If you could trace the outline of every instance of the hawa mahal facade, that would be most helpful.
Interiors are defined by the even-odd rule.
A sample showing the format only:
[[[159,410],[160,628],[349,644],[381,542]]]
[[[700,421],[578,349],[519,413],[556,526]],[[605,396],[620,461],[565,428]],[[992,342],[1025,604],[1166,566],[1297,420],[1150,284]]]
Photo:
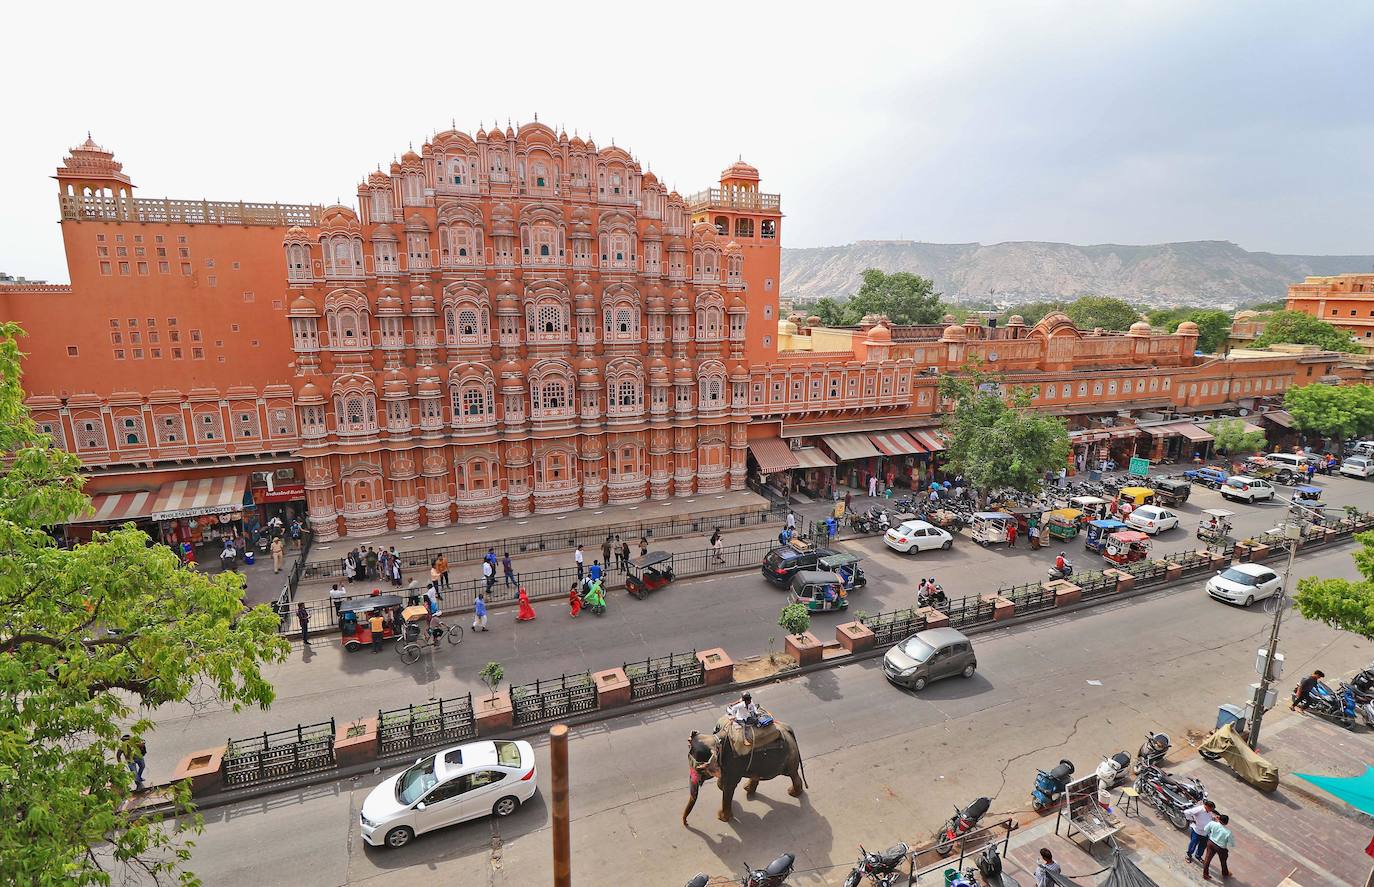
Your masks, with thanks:
[[[938,378],[974,360],[1037,392],[1037,406],[1085,423],[1154,410],[1172,418],[1259,403],[1329,374],[1334,355],[1253,354],[1241,360],[1198,357],[1193,324],[1163,336],[1142,322],[1125,334],[1078,330],[1060,314],[1037,324],[896,326],[872,317],[855,329],[825,329],[813,318],[779,315],[780,197],[759,191],[759,170],[739,160],[722,172],[717,186],[686,197],[670,190],[619,146],[600,146],[534,122],[515,128],[439,133],[358,184],[356,207],[143,199],[112,154],[90,140],[72,149],[55,176],[71,285],[0,285],[0,314],[24,325],[26,402],[39,426],[86,464],[98,518],[162,520],[195,514],[239,496],[246,502],[303,498],[319,540],[743,489],[749,476],[827,469],[873,458],[923,458],[939,450]],[[251,477],[277,477],[260,498]]]

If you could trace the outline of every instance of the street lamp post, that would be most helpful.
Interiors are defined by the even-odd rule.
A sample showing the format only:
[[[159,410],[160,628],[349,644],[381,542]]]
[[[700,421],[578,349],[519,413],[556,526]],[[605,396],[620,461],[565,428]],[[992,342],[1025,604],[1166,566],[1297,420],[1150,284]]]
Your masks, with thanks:
[[[1293,520],[1283,526],[1288,543],[1288,561],[1277,604],[1274,609],[1274,615],[1261,678],[1252,701],[1252,718],[1248,736],[1248,745],[1257,750],[1266,702],[1271,683],[1277,676],[1276,656],[1281,623],[1287,600],[1298,543],[1302,533],[1302,523]]]

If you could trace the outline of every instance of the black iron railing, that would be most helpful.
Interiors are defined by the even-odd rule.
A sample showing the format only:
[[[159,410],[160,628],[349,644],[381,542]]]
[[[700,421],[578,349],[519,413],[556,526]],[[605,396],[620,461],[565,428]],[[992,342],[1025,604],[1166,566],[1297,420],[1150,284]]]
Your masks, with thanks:
[[[309,725],[299,725],[295,728],[243,739],[228,739],[222,762],[222,774],[225,786],[243,786],[289,778],[300,774],[333,768],[335,764],[335,723],[332,717],[330,721]]]
[[[514,725],[521,726],[566,717],[578,713],[596,710],[598,703],[597,687],[588,672],[547,680],[537,680],[531,683],[510,685],[510,692]]]
[[[884,646],[893,644],[925,628],[926,618],[914,609],[903,609],[872,615],[862,615],[859,620],[874,633],[876,645]]]
[[[973,595],[950,601],[949,605],[944,610],[945,614],[949,619],[949,626],[956,628],[965,628],[992,621],[994,616],[995,604],[994,600],[984,600],[981,596]]]
[[[640,699],[656,697],[703,685],[705,681],[705,667],[693,651],[689,653],[672,653],[665,657],[651,658],[635,663],[625,663],[623,669],[630,682],[630,699]]]
[[[471,693],[462,696],[386,711],[378,710],[377,741],[379,757],[406,751],[470,740],[477,736]]]
[[[1046,589],[1042,583],[1036,582],[1014,587],[1001,592],[1001,596],[1011,600],[1015,607],[1014,614],[1019,615],[1041,611],[1055,607],[1055,594],[1052,590]]]

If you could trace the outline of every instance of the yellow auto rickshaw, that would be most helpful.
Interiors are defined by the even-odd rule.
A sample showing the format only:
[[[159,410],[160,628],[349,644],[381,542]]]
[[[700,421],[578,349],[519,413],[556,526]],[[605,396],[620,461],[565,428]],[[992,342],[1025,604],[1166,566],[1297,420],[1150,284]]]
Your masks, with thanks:
[[[1133,508],[1154,503],[1155,495],[1155,490],[1147,487],[1124,487],[1117,493],[1116,500],[1119,509],[1123,502],[1129,501]]]
[[[1046,512],[1043,517],[1044,533],[1052,539],[1065,540],[1076,538],[1085,522],[1086,517],[1082,511],[1070,508],[1062,508]]]

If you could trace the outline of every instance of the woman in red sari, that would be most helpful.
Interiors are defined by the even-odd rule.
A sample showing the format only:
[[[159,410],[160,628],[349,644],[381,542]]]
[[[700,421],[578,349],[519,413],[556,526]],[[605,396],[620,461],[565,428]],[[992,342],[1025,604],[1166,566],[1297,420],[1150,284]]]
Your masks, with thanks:
[[[531,605],[525,588],[521,585],[518,592],[519,605],[517,621],[533,621],[536,617],[535,612]]]
[[[573,583],[570,588],[569,595],[569,604],[572,617],[577,617],[582,607],[582,601],[577,582]]]

